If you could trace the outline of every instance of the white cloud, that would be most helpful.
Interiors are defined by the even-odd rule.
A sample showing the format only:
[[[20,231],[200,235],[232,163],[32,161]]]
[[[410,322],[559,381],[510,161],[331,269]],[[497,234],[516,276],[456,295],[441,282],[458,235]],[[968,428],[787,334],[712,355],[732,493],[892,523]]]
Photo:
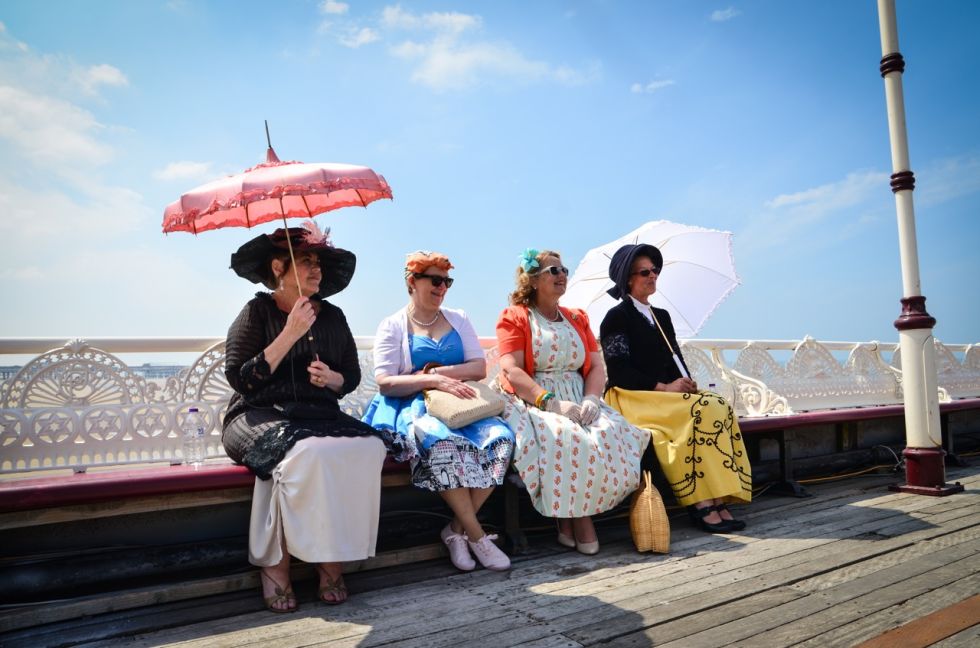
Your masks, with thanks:
[[[86,94],[97,94],[99,87],[104,85],[120,87],[128,85],[128,80],[124,74],[116,67],[106,64],[101,64],[84,69],[79,69],[75,71],[74,75],[76,83],[81,87]]]
[[[23,157],[41,165],[49,165],[61,170],[67,165],[85,164],[98,165],[106,163],[112,156],[112,150],[94,136],[103,128],[90,112],[64,100],[36,94],[12,86],[0,86],[0,140],[5,140],[13,145]]]
[[[870,195],[880,192],[882,188],[888,186],[888,174],[875,171],[859,171],[849,173],[844,180],[789,194],[784,194],[777,196],[765,204],[766,208],[775,209],[788,208],[798,213],[805,213],[818,218],[835,211],[858,204],[868,199]]]
[[[15,50],[21,52],[25,52],[29,49],[27,44],[16,40],[9,37],[4,23],[0,20],[0,51],[7,50]]]
[[[464,88],[489,78],[506,78],[524,81],[548,80],[568,85],[579,85],[592,82],[600,76],[601,68],[596,62],[582,70],[567,66],[555,66],[547,62],[530,59],[513,45],[505,41],[494,42],[466,39],[468,33],[479,31],[483,23],[481,16],[452,12],[415,14],[405,10],[399,5],[386,6],[382,12],[381,25],[388,30],[427,32],[429,37],[420,39],[407,39],[391,47],[390,52],[396,57],[415,63],[411,79],[438,91]]]
[[[412,80],[437,90],[457,89],[472,85],[485,75],[495,75],[528,79],[542,78],[549,74],[550,69],[547,63],[529,60],[509,44],[474,43],[470,44],[459,44],[450,39],[437,39],[428,43],[405,42],[393,49],[395,55],[405,59],[418,59],[418,64],[412,74]]]
[[[741,12],[733,7],[729,7],[723,10],[714,10],[710,16],[710,20],[716,22],[722,22],[727,21],[741,14]]]
[[[380,35],[376,30],[367,27],[359,28],[354,27],[349,29],[346,35],[342,36],[338,39],[341,44],[350,48],[358,48],[362,46],[380,40]]]
[[[413,14],[404,11],[399,4],[392,6],[386,6],[382,11],[382,17],[381,22],[384,27],[388,28],[415,29],[421,26],[421,20]]]
[[[645,84],[637,83],[633,83],[630,88],[630,92],[637,94],[651,94],[657,91],[675,84],[674,80],[667,79],[669,80],[662,80],[652,81]]]
[[[856,236],[885,216],[893,201],[888,186],[889,174],[872,170],[853,171],[841,180],[796,192],[779,195],[764,203],[764,209],[748,217],[744,229],[738,234],[745,253],[757,253],[763,250],[806,239],[813,246],[831,240]]]
[[[11,268],[0,270],[0,279],[5,281],[9,280],[26,281],[40,279],[44,276],[41,270],[36,266],[23,266],[25,267]]]
[[[200,180],[202,181],[212,179],[214,175],[211,162],[178,161],[170,163],[165,167],[154,172],[153,177],[157,179],[166,181],[179,180]]]
[[[150,215],[139,192],[107,182],[102,178],[103,168],[115,158],[117,152],[104,140],[109,128],[101,123],[94,113],[71,100],[72,93],[87,85],[93,91],[105,85],[126,85],[125,77],[116,67],[106,64],[83,68],[69,58],[34,53],[28,48],[0,48],[0,214],[0,254],[8,268],[23,249],[36,252],[38,241],[46,241],[49,247],[100,237],[107,237],[148,225]],[[0,42],[9,43],[14,39],[3,29],[0,33]],[[32,265],[21,258],[21,266]]]
[[[553,70],[552,76],[555,80],[564,85],[573,86],[584,85],[598,81],[601,77],[602,71],[602,67],[600,63],[596,61],[589,64],[583,69],[578,69],[566,66],[559,66]]]
[[[975,193],[980,191],[980,157],[968,154],[935,161],[922,169],[921,173],[916,172],[916,188],[914,193],[917,204],[932,205]]]
[[[339,2],[335,0],[322,0],[319,6],[321,12],[327,14],[339,15],[348,13],[349,8],[349,4],[343,2]]]

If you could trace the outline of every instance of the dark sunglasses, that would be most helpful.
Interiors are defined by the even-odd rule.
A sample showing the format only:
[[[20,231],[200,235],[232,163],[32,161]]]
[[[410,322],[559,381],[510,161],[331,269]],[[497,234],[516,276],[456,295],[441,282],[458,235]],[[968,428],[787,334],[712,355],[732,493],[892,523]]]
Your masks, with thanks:
[[[415,272],[413,275],[416,279],[428,279],[435,288],[441,287],[444,282],[449,289],[454,283],[454,278]]]
[[[634,275],[640,275],[643,277],[647,277],[651,274],[655,274],[659,275],[661,272],[661,268],[646,268],[632,273],[630,274]]]
[[[539,271],[540,273],[549,272],[553,275],[557,276],[559,273],[563,274],[567,276],[569,273],[569,269],[564,266],[548,266],[543,268]]]

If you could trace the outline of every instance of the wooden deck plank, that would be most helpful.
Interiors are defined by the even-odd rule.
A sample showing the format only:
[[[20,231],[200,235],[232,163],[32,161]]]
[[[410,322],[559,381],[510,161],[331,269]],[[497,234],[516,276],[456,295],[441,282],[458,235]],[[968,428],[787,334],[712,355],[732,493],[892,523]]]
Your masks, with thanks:
[[[764,590],[754,595],[746,592],[758,591],[759,585],[751,580],[737,585],[732,593],[736,597],[725,603],[721,597],[694,597],[689,601],[677,601],[675,607],[686,612],[672,621],[657,624],[631,636],[626,636],[612,643],[617,646],[643,646],[654,640],[657,645],[692,635],[702,630],[710,631],[723,624],[774,608],[788,602],[808,597],[810,588],[798,587],[800,583]],[[903,552],[895,552],[904,556],[898,563],[905,564],[918,556],[931,553],[934,549],[925,542],[908,548]],[[969,529],[964,541],[975,540],[980,536],[980,530],[974,527]],[[972,555],[975,548],[961,550],[958,555]],[[769,643],[763,642],[756,645],[782,645],[777,642]],[[643,620],[648,623],[654,619],[646,614]],[[575,633],[577,637],[581,640],[582,635]]]
[[[608,600],[589,600],[588,594],[593,593],[588,581],[602,579],[597,570],[589,572],[571,581],[562,581],[560,588],[548,587],[546,593],[552,596],[542,598],[539,604],[525,607],[534,609],[533,617],[537,628],[529,626],[518,616],[509,616],[489,621],[485,619],[481,621],[481,636],[492,642],[496,639],[507,641],[522,639],[531,639],[536,631],[554,632],[554,629],[540,629],[551,620],[555,613],[555,606],[568,605],[581,606],[585,609],[600,608],[606,613],[622,615],[621,604],[610,606]],[[451,644],[458,640],[452,633],[438,636],[433,645]],[[613,583],[622,596],[623,580],[621,573],[613,573],[618,581],[602,586],[605,590]],[[577,622],[581,623],[584,609],[575,609],[570,612],[566,610],[557,613],[574,616]],[[561,600],[554,598],[562,589],[573,591],[576,596],[570,599]],[[509,622],[506,627],[497,627],[500,620]],[[491,629],[499,631],[498,637],[490,633]],[[689,580],[688,575],[683,573],[683,580]],[[556,624],[552,622],[550,628],[555,628]],[[411,641],[402,645],[414,645]],[[632,575],[627,575],[625,579],[630,579]]]
[[[608,605],[609,599],[603,598],[599,602],[580,595],[591,593],[588,587],[578,586],[573,591],[581,597],[571,600],[562,601],[556,604],[577,606],[572,610],[560,610],[579,624],[590,615],[598,614],[593,608],[601,608],[601,615],[608,613],[621,616],[629,615],[622,610],[624,601],[618,601],[614,607]],[[541,632],[555,632],[562,628],[555,618],[555,600],[551,600],[548,607],[536,606],[534,616]],[[523,639],[533,635],[535,627],[503,628],[497,635],[489,634],[490,628],[485,625],[481,627],[485,638],[492,643],[515,639]],[[603,618],[598,622],[600,634],[608,636],[608,625]],[[619,579],[617,593],[622,597],[624,579]],[[616,628],[623,628],[627,623],[621,618],[616,621]],[[680,575],[684,581],[690,581],[693,575],[686,572]],[[581,642],[585,639],[572,632],[569,636]],[[662,579],[657,579],[655,588],[664,584]],[[779,566],[767,565],[769,569],[775,570]],[[556,594],[555,590],[551,589],[549,593]],[[451,639],[447,637],[447,643],[452,643]],[[663,592],[659,590],[658,595],[662,596]],[[588,574],[582,578],[589,579]],[[596,578],[594,572],[591,577]],[[701,589],[706,587],[703,583]]]
[[[685,584],[689,593],[686,598],[676,596],[677,592],[666,588],[651,594],[658,603],[648,611],[637,610],[644,618],[644,623],[648,625],[669,620],[672,614],[669,605],[665,610],[664,603],[682,603],[681,608],[697,610],[725,604],[726,597],[737,598],[742,595],[742,591],[731,592],[731,585],[755,576],[761,578],[750,586],[756,591],[785,584],[784,571],[809,556],[813,561],[812,568],[817,574],[839,566],[842,560],[860,560],[862,556],[852,556],[853,552],[866,552],[864,557],[880,554],[923,539],[923,534],[932,535],[937,533],[927,529],[917,533],[915,537],[870,543],[858,540],[851,541],[849,546],[839,546],[835,552],[824,546],[813,547],[798,553],[789,553],[783,557],[768,561],[757,561],[751,556],[740,556],[736,570],[728,574],[707,574],[705,582],[694,578],[700,576],[695,570],[689,575],[701,585]],[[592,628],[580,628],[568,635],[584,644],[590,637],[598,640],[605,631],[608,620],[602,619]],[[636,609],[627,601],[619,601],[618,607]],[[959,525],[973,525],[972,521],[960,520]],[[666,584],[658,580],[661,585]]]
[[[801,647],[814,648],[849,648],[860,642],[870,639],[888,630],[899,626],[913,619],[961,601],[980,592],[980,576],[974,574],[953,582],[943,584],[917,596],[911,596],[912,592],[907,592],[905,597],[893,597],[898,599],[895,604],[866,615],[858,615],[856,620],[800,644]]]
[[[952,636],[934,644],[929,648],[974,648],[980,644],[980,623]]]
[[[895,479],[882,478],[816,485],[809,500],[764,498],[739,512],[751,525],[742,535],[716,536],[700,533],[675,517],[671,555],[637,554],[622,533],[595,557],[551,549],[552,539],[540,540],[549,548],[516,560],[510,573],[445,573],[359,593],[343,606],[328,607],[301,600],[302,609],[294,615],[276,615],[262,611],[223,617],[128,638],[124,645],[197,647],[244,646],[267,648],[396,646],[402,648],[460,645],[524,645],[534,648],[573,648],[607,642],[616,646],[670,645],[718,645],[719,641],[768,646],[788,645],[812,636],[812,646],[849,645],[977,593],[979,574],[965,562],[980,563],[980,467],[950,470],[949,477],[967,485],[967,493],[939,499],[884,491],[882,485]],[[944,640],[948,648],[968,645],[978,636],[972,627]],[[816,604],[817,614],[803,615],[806,600]],[[120,645],[112,640],[86,644],[90,647]],[[778,610],[792,612],[780,618]]]
[[[980,595],[975,595],[955,604],[917,618],[862,643],[854,648],[892,648],[896,646],[928,646],[980,623]]]
[[[968,570],[971,563],[980,569],[980,541],[973,541],[945,551],[923,556],[867,575],[829,589],[824,589],[796,600],[789,604],[759,613],[739,622],[739,630],[725,625],[726,635],[734,636],[738,632],[745,632],[738,638],[751,637],[762,645],[783,645],[821,635],[859,617],[891,605],[892,597],[906,597],[927,592],[945,584],[958,573]],[[860,608],[853,603],[858,600],[862,601]]]

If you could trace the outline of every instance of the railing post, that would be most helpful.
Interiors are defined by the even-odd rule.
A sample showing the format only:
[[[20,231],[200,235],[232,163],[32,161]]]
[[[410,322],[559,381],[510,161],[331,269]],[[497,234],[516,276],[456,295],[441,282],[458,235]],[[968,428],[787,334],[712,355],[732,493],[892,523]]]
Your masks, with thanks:
[[[902,81],[905,64],[898,46],[897,25],[894,0],[878,0],[878,7],[882,53],[880,71],[884,80],[892,161],[891,189],[895,193],[903,287],[902,313],[894,323],[899,332],[902,363],[907,447],[903,451],[906,467],[906,484],[891,486],[892,490],[939,496],[962,491],[963,485],[946,485],[939,411],[935,354],[932,330],[936,321],[925,311],[925,298],[921,292],[912,191],[914,187],[914,174],[910,169]]]

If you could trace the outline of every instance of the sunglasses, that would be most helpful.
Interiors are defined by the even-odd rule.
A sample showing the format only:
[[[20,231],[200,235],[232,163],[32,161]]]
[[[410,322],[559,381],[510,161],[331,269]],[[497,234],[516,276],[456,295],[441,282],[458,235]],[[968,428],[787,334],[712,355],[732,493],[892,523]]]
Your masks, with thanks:
[[[417,279],[428,279],[435,288],[441,287],[445,282],[447,288],[450,288],[454,284],[454,279],[450,277],[445,277],[440,275],[436,275],[421,273],[413,273],[413,276]]]
[[[549,272],[556,277],[560,273],[567,276],[569,273],[569,269],[564,266],[548,266],[543,268],[539,271],[540,273]]]
[[[639,275],[643,277],[647,277],[653,274],[657,274],[658,276],[661,272],[661,268],[646,268],[641,270],[631,273],[631,275]]]

